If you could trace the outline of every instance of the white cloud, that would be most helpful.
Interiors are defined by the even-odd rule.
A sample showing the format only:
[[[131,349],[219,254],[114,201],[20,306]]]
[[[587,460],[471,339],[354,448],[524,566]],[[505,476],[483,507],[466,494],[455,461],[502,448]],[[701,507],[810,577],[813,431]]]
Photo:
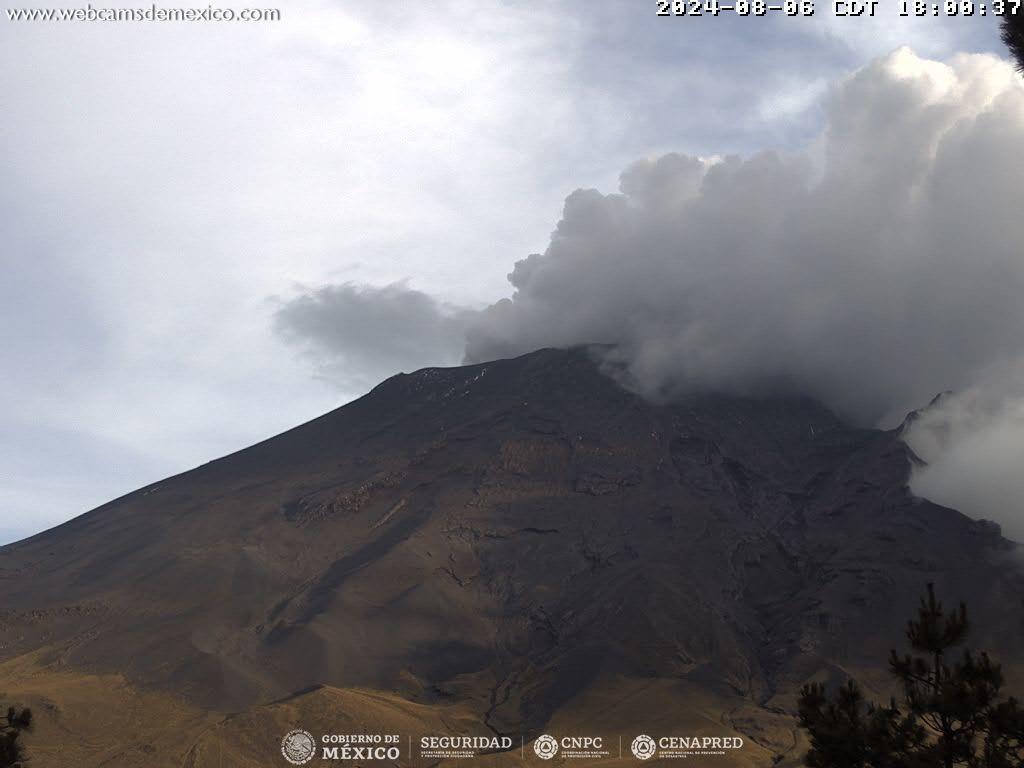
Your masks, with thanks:
[[[1010,362],[980,377],[978,384],[956,393],[949,393],[921,413],[906,432],[907,442],[926,463],[914,471],[911,486],[916,493],[950,507],[966,511],[972,515],[1001,523],[1004,535],[1024,542],[1024,475],[1021,471],[1021,457],[1024,444],[1024,360]]]

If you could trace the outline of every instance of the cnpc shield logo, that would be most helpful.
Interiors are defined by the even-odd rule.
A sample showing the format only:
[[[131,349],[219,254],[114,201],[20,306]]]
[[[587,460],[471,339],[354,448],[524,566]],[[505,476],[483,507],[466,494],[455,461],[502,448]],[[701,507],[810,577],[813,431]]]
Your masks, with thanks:
[[[536,739],[533,746],[535,752],[540,759],[548,760],[553,758],[557,753],[559,748],[557,740],[550,735],[544,734]]]

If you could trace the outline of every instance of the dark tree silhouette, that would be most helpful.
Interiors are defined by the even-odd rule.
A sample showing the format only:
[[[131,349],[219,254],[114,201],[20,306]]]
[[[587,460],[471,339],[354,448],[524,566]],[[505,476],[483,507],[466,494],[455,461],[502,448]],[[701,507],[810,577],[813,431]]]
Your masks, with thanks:
[[[30,731],[32,726],[32,711],[26,708],[19,710],[11,706],[7,712],[6,719],[0,722],[0,768],[19,768],[28,764],[20,739],[23,732]]]
[[[991,768],[1018,768],[1024,764],[1024,711],[1017,700],[1011,697],[994,708],[990,718],[990,725],[984,749],[982,765]]]
[[[1017,13],[1009,13],[1014,6],[1008,2],[1001,23],[1001,34],[1002,40],[1015,60],[1019,71],[1024,72],[1024,7],[1018,8]]]
[[[811,748],[806,758],[808,768],[861,768],[865,766],[885,766],[886,768],[913,764],[906,760],[926,742],[926,732],[913,716],[902,715],[893,701],[884,709],[866,703],[858,686],[851,680],[839,690],[835,701],[830,701],[822,684],[810,684],[802,690],[799,706],[799,721],[811,736]]]
[[[821,684],[803,686],[799,703],[799,724],[808,731],[811,744],[805,763],[812,768],[1019,768],[1024,765],[1024,709],[1014,697],[1002,699],[1003,674],[985,652],[975,653],[967,649],[954,653],[966,640],[970,628],[965,605],[947,614],[929,584],[916,618],[908,622],[907,637],[913,653],[902,655],[893,650],[889,662],[890,670],[900,682],[903,694],[901,706],[894,699],[884,708],[866,702],[859,687],[851,680],[831,699]]]

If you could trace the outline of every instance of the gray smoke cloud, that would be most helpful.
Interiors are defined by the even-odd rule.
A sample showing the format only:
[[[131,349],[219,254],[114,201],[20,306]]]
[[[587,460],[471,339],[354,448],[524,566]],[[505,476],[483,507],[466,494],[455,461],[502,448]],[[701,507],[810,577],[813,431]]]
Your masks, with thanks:
[[[622,173],[619,194],[580,190],[570,195],[547,250],[517,263],[509,278],[515,294],[487,309],[470,327],[466,357],[472,361],[507,356],[540,347],[592,342],[614,343],[633,387],[656,398],[695,387],[740,392],[797,391],[815,396],[851,419],[866,424],[897,419],[941,390],[971,387],[982,369],[1024,356],[1024,217],[1021,212],[1024,159],[1024,88],[1009,64],[993,56],[959,55],[946,64],[922,59],[902,48],[854,73],[832,89],[826,104],[827,128],[819,141],[804,152],[706,160],[674,154],[635,163]]]
[[[301,346],[318,364],[321,375],[347,387],[364,389],[401,370],[412,370],[433,365],[457,364],[463,353],[465,329],[469,314],[467,310],[447,305],[403,283],[377,287],[347,283],[340,285],[329,285],[309,290],[281,304],[275,314],[275,328],[284,338]]]

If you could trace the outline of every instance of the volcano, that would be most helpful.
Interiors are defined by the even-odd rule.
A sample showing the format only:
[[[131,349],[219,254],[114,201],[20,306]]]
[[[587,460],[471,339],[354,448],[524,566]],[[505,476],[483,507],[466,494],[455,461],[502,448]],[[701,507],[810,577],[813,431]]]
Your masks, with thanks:
[[[1012,564],[1015,548],[994,525],[912,496],[906,484],[916,459],[897,431],[856,429],[811,399],[692,394],[669,403],[652,403],[624,389],[603,371],[592,348],[539,351],[514,359],[393,376],[359,400],[270,440],[127,495],[48,532],[0,549],[0,701],[32,705],[39,723],[28,744],[39,766],[282,766],[281,737],[293,727],[321,733],[394,732],[412,741],[424,734],[511,735],[516,749],[479,758],[491,764],[537,762],[528,747],[540,734],[602,734],[613,747],[607,762],[638,763],[616,740],[646,733],[740,737],[744,747],[706,760],[716,765],[797,765],[802,742],[793,717],[796,693],[805,681],[856,678],[880,697],[890,690],[884,664],[927,582],[949,601],[967,599],[974,625],[972,644],[991,650],[1018,682],[1024,659],[1024,579]],[[421,764],[403,748],[400,764]]]

